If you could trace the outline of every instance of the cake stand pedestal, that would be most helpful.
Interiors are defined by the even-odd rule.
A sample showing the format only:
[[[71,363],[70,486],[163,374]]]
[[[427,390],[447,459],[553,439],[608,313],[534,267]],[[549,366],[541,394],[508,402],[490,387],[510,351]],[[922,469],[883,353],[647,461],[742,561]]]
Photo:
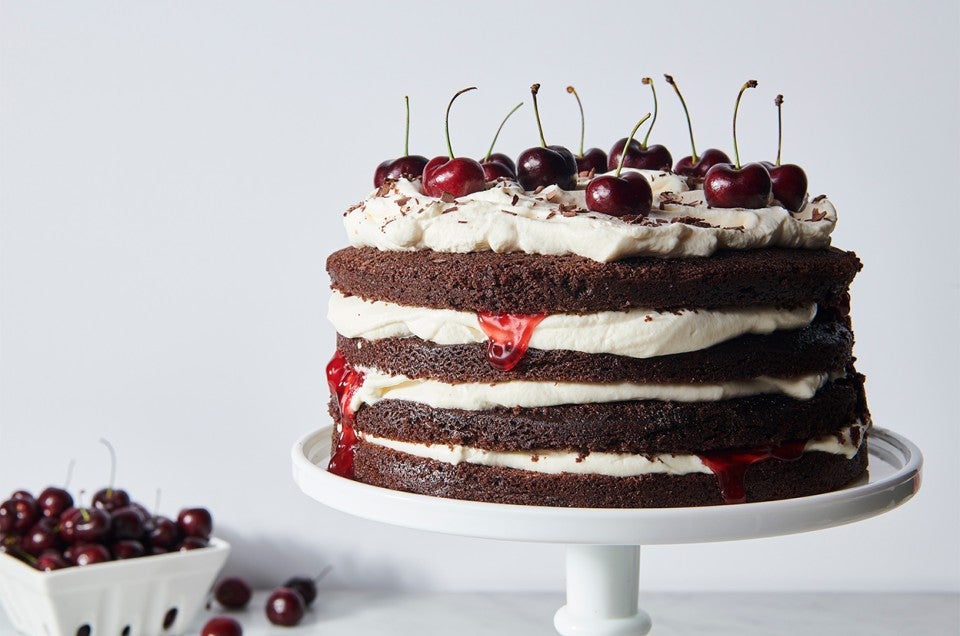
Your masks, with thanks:
[[[568,636],[628,636],[648,634],[652,620],[638,605],[640,545],[695,543],[768,537],[816,530],[858,521],[892,510],[913,496],[920,487],[922,455],[911,441],[884,429],[873,429],[870,434],[869,475],[842,490],[803,498],[725,506],[646,509],[598,509],[519,506],[454,500],[383,489],[336,476],[326,471],[332,431],[329,427],[305,436],[292,450],[294,480],[307,495],[328,506],[359,517],[405,527],[464,536],[516,541],[566,543],[567,604],[556,612],[554,624],[559,633]]]

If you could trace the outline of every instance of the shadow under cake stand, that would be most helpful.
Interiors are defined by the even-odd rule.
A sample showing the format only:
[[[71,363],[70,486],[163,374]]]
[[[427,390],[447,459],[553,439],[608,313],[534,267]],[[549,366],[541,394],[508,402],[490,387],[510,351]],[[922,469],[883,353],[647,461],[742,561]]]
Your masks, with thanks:
[[[817,530],[862,520],[892,510],[914,496],[921,484],[922,454],[912,442],[886,429],[872,429],[869,438],[869,474],[843,490],[794,499],[722,506],[636,509],[592,509],[507,505],[439,498],[379,488],[334,475],[326,470],[332,430],[328,427],[304,436],[292,449],[294,480],[307,495],[330,507],[355,516],[404,527],[464,536],[506,540],[566,544],[566,605],[558,610],[553,621],[557,631],[565,636],[629,636],[647,634],[652,624],[649,615],[638,607],[640,546],[724,541],[767,537]]]

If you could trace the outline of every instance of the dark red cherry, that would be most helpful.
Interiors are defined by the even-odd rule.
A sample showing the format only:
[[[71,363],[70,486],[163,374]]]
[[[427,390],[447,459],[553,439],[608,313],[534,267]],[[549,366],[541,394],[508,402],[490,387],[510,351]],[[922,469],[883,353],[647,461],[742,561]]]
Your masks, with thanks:
[[[146,553],[146,549],[140,541],[129,539],[117,541],[111,546],[111,553],[113,558],[117,560],[122,560],[143,557]]]
[[[302,619],[305,612],[305,601],[297,590],[286,587],[281,587],[274,590],[268,598],[266,606],[266,616],[272,624],[282,626],[296,626]]]
[[[223,616],[211,618],[203,627],[200,636],[242,636],[242,625],[234,618]]]
[[[575,157],[578,173],[587,173],[591,171],[597,174],[607,171],[608,159],[606,153],[602,150],[598,148],[590,148],[581,156]]]
[[[212,532],[213,524],[212,518],[210,512],[204,508],[190,508],[181,510],[178,516],[177,524],[183,537],[195,537],[205,539],[209,538]]]
[[[298,576],[289,578],[283,585],[283,587],[294,589],[300,593],[307,607],[311,606],[317,597],[317,588],[314,579],[307,577]]]
[[[71,565],[61,554],[55,550],[49,550],[40,554],[37,558],[34,566],[37,570],[44,571],[52,571],[67,568]]]
[[[48,487],[41,492],[37,500],[39,506],[43,516],[54,519],[58,519],[61,513],[68,508],[73,507],[73,497],[64,489],[56,487]]]
[[[55,522],[47,518],[42,518],[21,538],[20,547],[26,552],[34,556],[38,556],[43,552],[57,548],[59,544],[59,538]]]
[[[40,511],[35,501],[31,498],[9,499],[0,504],[0,532],[21,534],[26,532],[40,519]]]
[[[429,196],[440,198],[446,195],[458,198],[485,189],[487,181],[483,167],[473,159],[463,157],[451,159],[447,157],[439,156],[429,161],[423,171],[423,191]]]
[[[60,519],[60,535],[63,540],[69,543],[94,543],[102,540],[108,533],[110,529],[110,515],[101,509],[95,508],[73,508],[64,512]]]
[[[388,160],[379,164],[375,172],[374,181],[374,186],[379,187],[388,179],[396,180],[402,178],[412,180],[420,178],[429,159],[420,155],[407,155],[392,160]]]
[[[517,163],[517,176],[519,184],[526,190],[530,190],[555,185],[565,190],[575,190],[578,170],[576,161],[571,151],[563,146],[547,144],[544,136],[538,108],[537,96],[540,85],[535,83],[531,88],[535,116],[541,142],[540,146],[527,149],[520,154]]]
[[[782,164],[778,166],[776,165],[768,169],[772,185],[772,195],[777,200],[788,210],[795,212],[801,209],[807,197],[807,178],[803,169],[794,164]]]
[[[121,489],[109,488],[105,488],[97,491],[93,496],[92,501],[92,506],[111,513],[120,508],[130,504],[130,498],[127,492]]]
[[[228,577],[218,581],[214,589],[214,594],[215,598],[220,605],[227,609],[238,610],[244,609],[251,599],[252,593],[251,586],[244,580],[238,577]]]
[[[706,201],[709,206],[717,208],[743,208],[754,209],[768,207],[771,194],[771,180],[766,168],[758,163],[749,163],[738,169],[729,164],[718,164],[709,169],[704,179],[703,188]]]
[[[515,180],[516,176],[515,172],[512,172],[508,166],[499,162],[487,161],[489,162],[482,162],[481,165],[484,175],[485,181],[494,181],[501,178]]]
[[[17,490],[12,493],[10,499],[17,500],[22,500],[31,502],[36,503],[35,497],[29,492],[25,490]]]
[[[636,140],[631,140],[624,159],[624,167],[639,169],[669,171],[672,165],[672,158],[669,151],[663,146],[658,144],[652,145],[645,148]],[[608,156],[607,169],[612,170],[616,169],[619,163],[620,157],[627,140],[623,138],[613,145]]]
[[[112,536],[116,539],[140,539],[144,533],[144,521],[141,511],[131,506],[125,506],[114,511],[111,517],[111,528]]]
[[[489,157],[480,163],[487,163],[492,162],[499,163],[505,166],[512,174],[516,175],[516,165],[512,158],[502,153],[491,153]]]
[[[611,175],[601,175],[594,178],[588,183],[586,190],[586,202],[589,210],[599,212],[613,216],[637,215],[644,216],[650,212],[652,205],[652,193],[649,183],[641,174],[634,172],[627,172],[618,177]]]
[[[83,566],[106,562],[111,560],[111,555],[107,548],[101,544],[95,543],[84,543],[74,547],[72,554],[74,564],[78,566]]]
[[[177,524],[169,518],[161,516],[154,516],[147,529],[147,542],[150,546],[169,550],[179,544],[181,537],[180,530]]]
[[[703,152],[694,163],[692,156],[687,156],[680,159],[675,165],[673,170],[676,174],[697,180],[701,182],[710,168],[720,163],[730,163],[731,161],[727,154],[718,149],[710,148]]]

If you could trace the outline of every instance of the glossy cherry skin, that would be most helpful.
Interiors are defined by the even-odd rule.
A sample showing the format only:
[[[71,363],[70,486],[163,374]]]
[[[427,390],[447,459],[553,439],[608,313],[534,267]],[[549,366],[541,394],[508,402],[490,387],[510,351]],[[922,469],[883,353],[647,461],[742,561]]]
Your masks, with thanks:
[[[317,590],[315,581],[310,577],[290,577],[282,586],[283,587],[294,589],[300,593],[307,607],[311,606],[317,597]]]
[[[671,154],[665,147],[659,144],[653,145],[643,148],[637,140],[631,140],[622,166],[640,169],[669,171],[673,162]],[[628,139],[624,138],[615,143],[610,151],[607,164],[608,170],[614,170],[618,168],[621,153]]]
[[[784,208],[794,212],[800,211],[807,196],[807,189],[808,185],[806,173],[797,164],[782,164],[778,166],[774,165],[767,166],[771,181],[773,197],[781,203]]]
[[[35,569],[42,571],[52,571],[67,568],[71,565],[60,553],[55,550],[48,550],[39,555],[34,565]]]
[[[223,616],[210,619],[204,626],[201,632],[201,636],[242,636],[242,625],[234,618]]]
[[[75,546],[72,552],[73,563],[78,566],[83,566],[106,562],[111,560],[111,555],[107,548],[101,544],[95,543],[86,543]]]
[[[228,577],[218,581],[214,589],[214,594],[215,598],[220,605],[227,609],[236,610],[243,610],[249,602],[252,596],[252,590],[250,585],[244,580],[238,577]]]
[[[486,181],[494,181],[501,178],[516,180],[516,174],[510,170],[510,167],[500,162],[489,161],[481,163]]]
[[[602,173],[608,171],[607,164],[608,166],[607,154],[602,150],[598,148],[590,148],[581,156],[576,156],[575,159],[577,166],[578,173],[584,173],[592,171],[596,174]]]
[[[110,515],[104,511],[96,508],[81,509],[71,508],[62,514],[60,520],[60,538],[69,543],[94,543],[103,539],[108,533],[110,529]]]
[[[296,626],[302,619],[305,612],[305,602],[299,592],[294,589],[285,587],[279,587],[272,592],[267,601],[266,612],[267,617],[272,624],[282,626]]]
[[[727,154],[718,149],[710,148],[703,152],[699,157],[698,161],[694,163],[691,156],[687,156],[680,159],[675,165],[673,170],[676,174],[690,178],[702,180],[710,168],[720,163],[732,163]]]
[[[422,186],[424,193],[430,196],[440,198],[445,193],[456,198],[484,190],[486,186],[486,180],[483,168],[480,163],[472,159],[461,157],[452,159],[442,156],[432,158],[425,166],[422,175]]]
[[[521,187],[529,191],[555,184],[563,190],[572,190],[576,188],[577,167],[575,159],[570,151],[561,147],[533,147],[522,152],[518,158],[517,177]]]
[[[204,508],[190,508],[181,510],[178,516],[177,525],[183,537],[195,537],[203,539],[209,538],[212,532],[213,524],[212,517],[209,511]]]
[[[37,502],[43,516],[54,519],[58,519],[61,513],[65,510],[73,506],[73,498],[65,489],[54,487],[48,487],[42,491],[37,499]]]
[[[111,530],[112,536],[116,539],[140,539],[144,533],[144,523],[141,511],[131,506],[126,506],[116,510],[111,516]]]
[[[111,488],[104,488],[96,492],[93,496],[92,501],[93,507],[103,510],[110,513],[120,508],[130,504],[130,498],[127,492],[121,489]]]
[[[10,499],[17,500],[23,500],[32,502],[36,503],[35,497],[29,492],[25,490],[18,490],[11,493]]]
[[[114,542],[110,549],[113,559],[120,560],[138,558],[146,555],[146,549],[140,541],[127,539]]]
[[[20,541],[20,545],[21,549],[34,556],[38,556],[44,552],[50,550],[57,548],[60,542],[55,522],[47,518],[42,518],[28,532],[23,535]]]
[[[652,205],[652,191],[648,182],[641,174],[633,172],[625,172],[619,177],[612,175],[602,175],[594,178],[588,183],[585,194],[587,206],[589,210],[603,213],[618,217],[628,215],[645,215],[650,212]]]
[[[743,208],[754,209],[766,207],[769,203],[772,189],[771,179],[766,168],[758,163],[751,163],[742,166],[740,170],[729,164],[718,164],[710,168],[704,179],[703,188],[707,204],[712,207],[721,208]]]
[[[147,541],[150,546],[155,547],[162,548],[168,551],[179,544],[181,537],[180,530],[176,523],[167,517],[159,516],[154,516],[147,529]]]
[[[40,519],[40,511],[34,499],[30,498],[9,499],[0,504],[0,532],[21,534],[29,530]]]
[[[428,162],[427,158],[419,155],[407,155],[395,159],[382,162],[376,167],[374,178],[374,187],[380,187],[387,179],[395,179],[405,178],[409,180],[413,180],[420,177],[425,166]]]

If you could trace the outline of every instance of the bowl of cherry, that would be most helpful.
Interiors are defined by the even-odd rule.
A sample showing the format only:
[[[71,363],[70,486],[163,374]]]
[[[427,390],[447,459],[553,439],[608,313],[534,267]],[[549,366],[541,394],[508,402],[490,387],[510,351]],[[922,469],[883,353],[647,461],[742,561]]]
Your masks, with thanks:
[[[18,632],[51,636],[123,636],[181,634],[186,630],[204,604],[205,598],[229,554],[229,544],[212,536],[213,520],[206,508],[186,508],[174,519],[151,513],[142,505],[132,500],[124,490],[110,487],[96,491],[89,506],[75,505],[73,497],[63,488],[49,487],[36,496],[21,489],[0,504],[0,603]]]

